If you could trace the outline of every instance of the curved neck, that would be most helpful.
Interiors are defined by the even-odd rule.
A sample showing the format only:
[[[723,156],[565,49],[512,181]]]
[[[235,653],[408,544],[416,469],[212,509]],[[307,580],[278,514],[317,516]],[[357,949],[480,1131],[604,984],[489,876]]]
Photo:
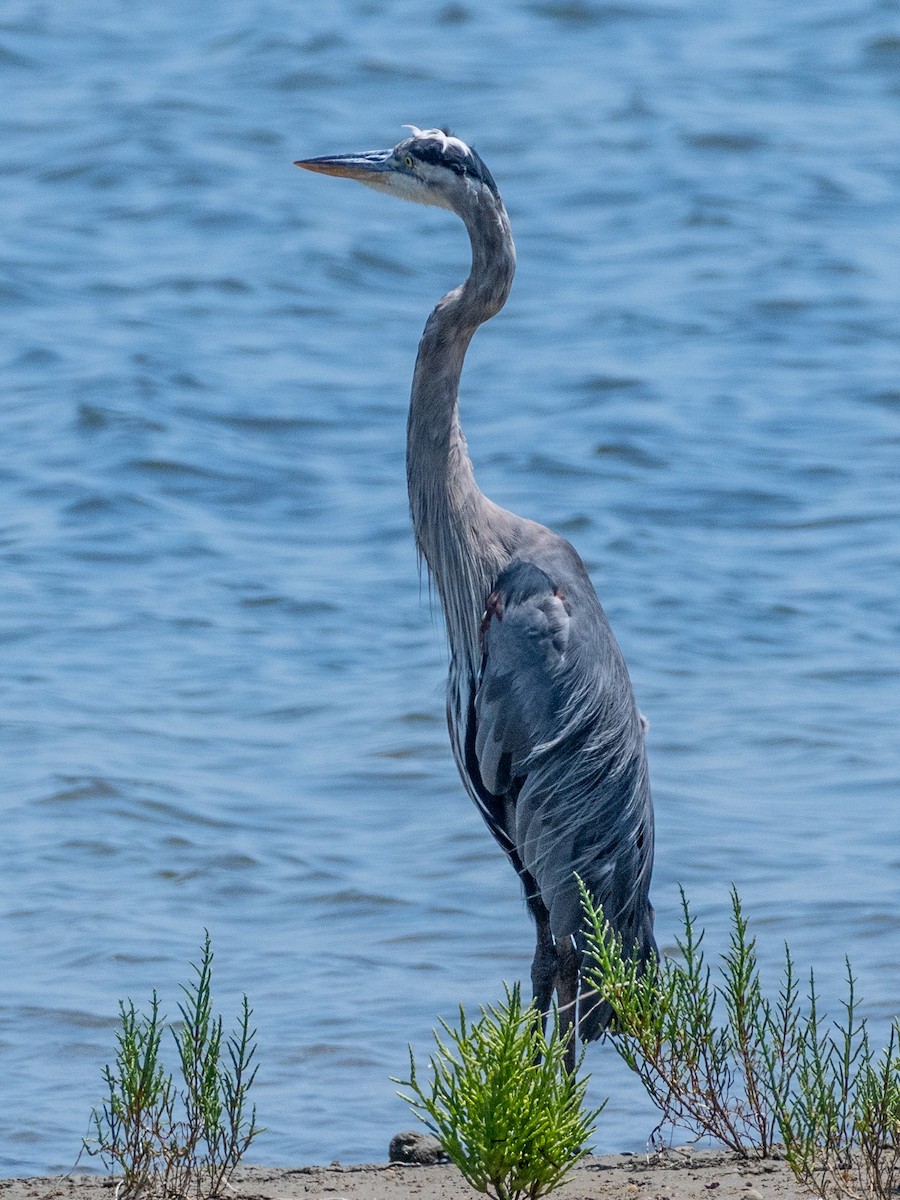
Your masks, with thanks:
[[[466,350],[478,326],[496,314],[507,300],[515,269],[515,252],[506,211],[500,198],[484,186],[467,192],[464,200],[456,210],[465,222],[472,244],[472,267],[466,282],[439,301],[427,323],[420,343],[412,387],[407,440],[407,470],[410,504],[416,543],[437,583],[453,653],[465,650],[476,663],[478,654],[478,628],[490,582],[502,562],[503,551],[485,518],[485,499],[477,487],[458,415],[458,388]]]

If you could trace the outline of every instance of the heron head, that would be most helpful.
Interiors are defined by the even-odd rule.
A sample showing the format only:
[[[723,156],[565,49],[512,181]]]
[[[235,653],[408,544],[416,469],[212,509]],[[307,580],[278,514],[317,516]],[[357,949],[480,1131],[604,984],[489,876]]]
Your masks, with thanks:
[[[413,132],[391,149],[364,153],[320,157],[297,161],[295,165],[312,171],[355,179],[378,190],[415,202],[443,207],[458,211],[473,192],[486,188],[496,198],[499,194],[491,173],[475,150],[444,130],[420,130],[413,126],[406,126]]]

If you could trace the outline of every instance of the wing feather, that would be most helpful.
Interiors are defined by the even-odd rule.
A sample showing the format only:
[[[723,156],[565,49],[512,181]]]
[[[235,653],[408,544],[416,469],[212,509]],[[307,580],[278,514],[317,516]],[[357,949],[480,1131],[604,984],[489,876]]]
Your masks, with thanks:
[[[515,561],[499,576],[483,622],[483,659],[469,707],[467,739],[472,751],[468,765],[470,791],[479,792],[482,811],[489,807],[496,837],[508,839],[514,861],[534,879],[548,911],[554,936],[580,936],[582,923],[575,874],[580,875],[626,941],[648,956],[655,951],[648,894],[653,848],[653,826],[644,743],[644,723],[636,707],[625,665],[589,580],[583,572],[560,568],[550,573],[527,561]]]

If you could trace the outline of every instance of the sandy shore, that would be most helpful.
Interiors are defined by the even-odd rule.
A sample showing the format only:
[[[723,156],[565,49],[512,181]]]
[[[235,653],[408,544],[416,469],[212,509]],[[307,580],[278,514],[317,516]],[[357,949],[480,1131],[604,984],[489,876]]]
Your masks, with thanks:
[[[715,1200],[798,1200],[805,1195],[783,1162],[741,1160],[728,1152],[671,1150],[662,1158],[651,1160],[637,1154],[587,1158],[576,1168],[568,1182],[552,1194],[562,1200],[709,1200],[715,1194]],[[397,1200],[470,1200],[477,1195],[453,1166],[412,1166],[388,1165],[281,1168],[249,1167],[237,1171],[229,1193],[237,1200]],[[57,1178],[0,1179],[0,1200],[113,1200],[115,1181],[103,1176],[73,1176]]]

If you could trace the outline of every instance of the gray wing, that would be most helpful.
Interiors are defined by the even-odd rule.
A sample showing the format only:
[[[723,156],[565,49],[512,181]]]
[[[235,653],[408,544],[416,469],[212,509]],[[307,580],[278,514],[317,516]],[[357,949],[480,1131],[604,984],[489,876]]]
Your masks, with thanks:
[[[653,820],[643,736],[644,722],[636,707],[625,664],[581,561],[572,551],[545,570],[528,561],[514,561],[500,576],[484,613],[482,669],[472,696],[465,739],[464,774],[493,832],[506,847],[518,869],[532,878],[548,911],[554,936],[579,935],[582,923],[575,874],[579,874],[627,943],[648,957],[655,952],[648,894],[653,852]]]

